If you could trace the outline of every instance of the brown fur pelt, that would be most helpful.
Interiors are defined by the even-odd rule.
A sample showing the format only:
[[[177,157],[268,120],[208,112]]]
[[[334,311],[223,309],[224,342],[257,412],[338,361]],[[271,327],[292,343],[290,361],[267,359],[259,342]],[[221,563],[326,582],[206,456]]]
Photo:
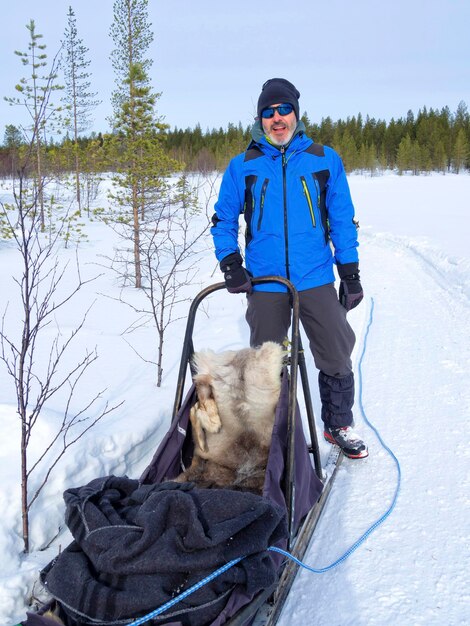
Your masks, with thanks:
[[[179,482],[192,481],[203,487],[231,488],[261,493],[272,434],[276,406],[279,398],[284,351],[278,343],[267,342],[258,348],[218,353],[209,350],[195,353],[193,362],[196,373],[194,377],[198,399],[191,409],[190,414],[194,443],[194,453],[191,466],[175,480]]]

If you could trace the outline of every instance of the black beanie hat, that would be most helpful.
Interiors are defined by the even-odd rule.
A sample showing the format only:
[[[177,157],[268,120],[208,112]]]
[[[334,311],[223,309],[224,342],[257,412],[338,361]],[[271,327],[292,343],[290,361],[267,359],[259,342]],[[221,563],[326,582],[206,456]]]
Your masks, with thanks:
[[[258,100],[257,111],[258,118],[261,118],[261,114],[264,109],[269,107],[274,104],[279,103],[289,103],[293,106],[297,120],[299,120],[299,104],[298,99],[301,95],[294,85],[287,80],[282,78],[273,78],[268,80],[263,84],[261,93]]]

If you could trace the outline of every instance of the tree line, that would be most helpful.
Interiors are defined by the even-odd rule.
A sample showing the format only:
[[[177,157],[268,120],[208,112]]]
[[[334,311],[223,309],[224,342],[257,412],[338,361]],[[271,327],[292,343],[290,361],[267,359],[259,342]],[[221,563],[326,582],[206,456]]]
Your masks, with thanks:
[[[359,115],[333,121],[330,117],[323,118],[320,123],[312,122],[306,112],[302,117],[308,135],[317,142],[335,148],[341,156],[347,171],[362,170],[374,171],[390,169],[401,172],[410,171],[415,174],[430,171],[453,171],[457,173],[470,167],[470,117],[466,103],[462,101],[454,113],[447,106],[440,111],[423,107],[416,115],[410,110],[404,118],[393,119],[389,122]],[[232,157],[246,149],[251,137],[251,128],[230,123],[226,129],[221,128],[203,131],[199,125],[185,130],[176,128],[166,133],[166,148],[173,157],[183,161],[193,170],[223,170]]]
[[[434,171],[459,173],[470,169],[470,115],[466,103],[461,101],[454,113],[446,106],[440,110],[424,107],[416,114],[410,110],[405,117],[387,121],[360,114],[334,121],[329,117],[323,118],[320,123],[312,122],[306,112],[302,116],[307,134],[318,143],[331,146],[341,155],[347,172],[366,171],[373,173],[388,170],[417,174]],[[176,169],[203,173],[224,170],[232,157],[246,149],[251,139],[251,126],[244,126],[239,122],[222,127],[203,130],[199,124],[192,128],[169,128],[162,123],[154,134],[155,141]],[[84,179],[100,172],[116,171],[117,163],[122,160],[122,136],[117,132],[94,132],[88,135],[71,136],[68,132],[61,141],[50,140],[44,147],[44,166],[50,175],[58,175],[77,170],[79,165]],[[15,171],[22,151],[25,147],[21,131],[13,125],[6,125],[3,144],[0,148],[0,177],[10,177]]]

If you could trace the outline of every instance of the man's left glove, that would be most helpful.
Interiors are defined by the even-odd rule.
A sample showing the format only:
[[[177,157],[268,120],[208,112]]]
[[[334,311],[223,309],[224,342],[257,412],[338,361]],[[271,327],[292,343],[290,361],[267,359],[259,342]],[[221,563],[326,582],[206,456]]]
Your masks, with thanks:
[[[349,275],[342,278],[339,289],[339,300],[343,307],[348,311],[356,307],[362,300],[364,295],[363,292],[359,277],[359,273]]]
[[[252,289],[251,277],[247,270],[242,266],[243,260],[240,254],[237,252],[229,255],[220,261],[220,268],[224,274],[226,287],[229,293],[251,293]]]

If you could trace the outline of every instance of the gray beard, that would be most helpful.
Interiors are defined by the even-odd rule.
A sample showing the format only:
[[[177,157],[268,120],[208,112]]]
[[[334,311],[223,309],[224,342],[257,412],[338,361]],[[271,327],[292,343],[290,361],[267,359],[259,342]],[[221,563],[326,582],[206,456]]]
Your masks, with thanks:
[[[280,142],[276,140],[270,135],[272,134],[266,134],[269,139],[271,143],[277,147],[280,147],[285,146],[290,143],[295,131],[295,130],[296,129],[292,130],[284,141]]]

